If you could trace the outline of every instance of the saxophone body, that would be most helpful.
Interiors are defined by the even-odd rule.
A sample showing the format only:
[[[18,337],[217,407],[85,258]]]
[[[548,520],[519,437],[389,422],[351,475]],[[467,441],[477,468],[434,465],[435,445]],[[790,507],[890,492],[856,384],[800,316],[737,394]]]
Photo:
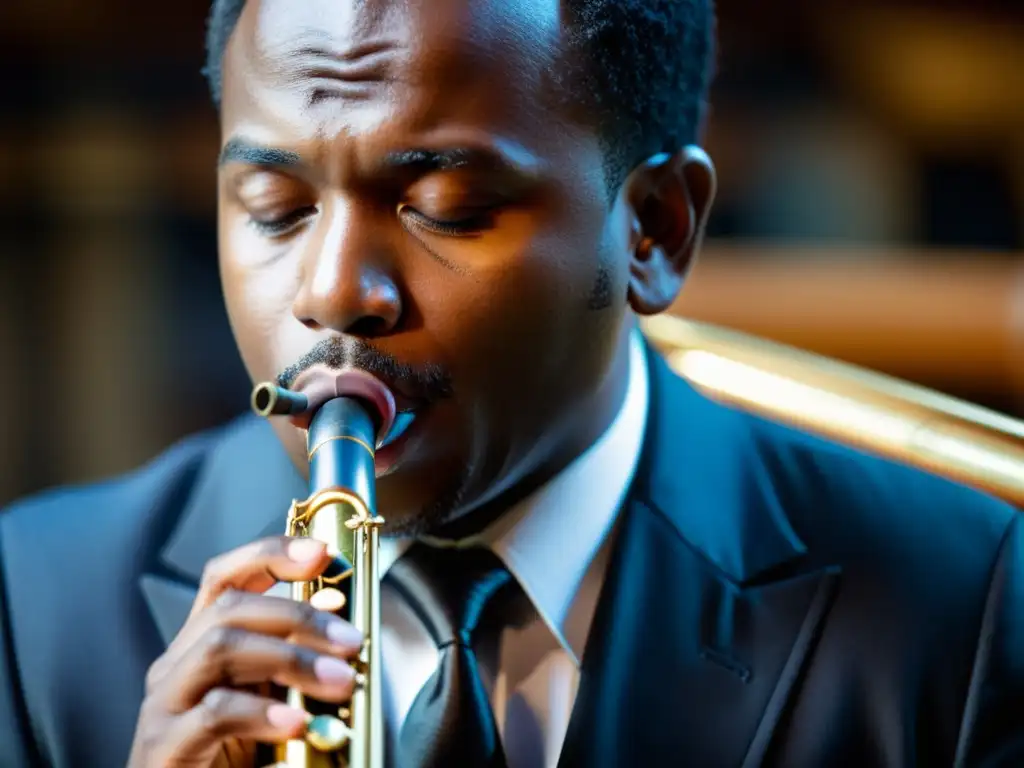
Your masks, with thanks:
[[[384,521],[376,512],[374,451],[393,420],[393,397],[390,413],[387,404],[390,396],[379,383],[368,383],[377,389],[374,397],[343,392],[326,398],[261,383],[253,393],[253,408],[262,415],[291,415],[306,427],[309,474],[309,497],[293,502],[288,513],[287,536],[306,536],[324,542],[334,560],[316,581],[292,583],[292,597],[345,618],[362,633],[365,639],[355,662],[356,682],[351,701],[341,706],[310,699],[294,688],[286,689],[286,702],[313,715],[304,737],[277,747],[275,757],[280,768],[384,768],[384,741],[381,693],[379,534]],[[360,377],[364,387],[369,377]]]

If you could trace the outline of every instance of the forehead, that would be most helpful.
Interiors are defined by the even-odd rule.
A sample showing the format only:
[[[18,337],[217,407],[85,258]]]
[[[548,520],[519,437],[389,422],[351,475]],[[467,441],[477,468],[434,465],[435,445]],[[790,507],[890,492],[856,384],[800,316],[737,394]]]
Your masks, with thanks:
[[[538,129],[538,120],[549,111],[555,93],[562,36],[559,0],[258,0],[247,3],[225,55],[222,114],[226,123],[239,121],[287,125],[310,137],[371,131],[382,126],[421,131],[443,124],[464,122],[474,127],[496,128],[515,134]]]

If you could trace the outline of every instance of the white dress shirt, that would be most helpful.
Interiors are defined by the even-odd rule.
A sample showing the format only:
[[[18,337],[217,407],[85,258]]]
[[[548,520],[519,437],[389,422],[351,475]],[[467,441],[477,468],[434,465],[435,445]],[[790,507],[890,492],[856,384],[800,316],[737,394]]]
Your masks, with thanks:
[[[485,679],[509,768],[555,768],[560,755],[576,694],[581,659],[604,576],[611,543],[609,536],[634,474],[642,445],[648,406],[648,375],[642,342],[636,330],[631,336],[627,392],[619,414],[600,439],[551,481],[508,512],[480,535],[456,543],[424,541],[429,544],[452,546],[485,545],[493,551],[517,579],[536,611],[523,627],[505,629],[500,638],[498,665],[494,681]],[[438,652],[422,624],[407,605],[397,600],[381,601],[382,660],[393,708],[395,734],[419,691],[436,669]],[[381,576],[409,545],[409,541],[382,540]]]

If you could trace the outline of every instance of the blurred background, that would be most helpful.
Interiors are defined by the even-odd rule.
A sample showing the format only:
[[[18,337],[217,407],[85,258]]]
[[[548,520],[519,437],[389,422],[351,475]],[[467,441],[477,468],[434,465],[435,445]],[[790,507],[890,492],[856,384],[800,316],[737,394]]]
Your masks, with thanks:
[[[883,371],[1018,416],[1024,416],[1024,3],[992,0],[720,1],[721,60],[708,142],[722,179],[711,239],[676,311]],[[233,346],[220,298],[215,251],[214,165],[218,147],[217,124],[200,73],[206,0],[177,0],[172,4],[119,0],[1,0],[0,22],[0,291],[0,504],[49,485],[98,479],[135,467],[187,433],[223,422],[246,409],[249,386]]]

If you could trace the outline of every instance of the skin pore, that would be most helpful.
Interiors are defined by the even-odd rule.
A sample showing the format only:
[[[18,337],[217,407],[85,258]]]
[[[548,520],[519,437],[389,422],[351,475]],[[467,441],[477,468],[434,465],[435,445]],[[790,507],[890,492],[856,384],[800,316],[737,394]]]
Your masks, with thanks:
[[[361,366],[379,375],[417,416],[404,436],[393,468],[378,480],[378,504],[392,532],[436,531],[472,510],[499,509],[566,467],[607,428],[625,397],[629,333],[637,314],[661,312],[675,300],[696,252],[714,192],[714,171],[705,154],[693,146],[640,163],[619,189],[609,189],[598,131],[567,109],[554,77],[564,52],[558,0],[434,0],[429,3],[370,0],[254,0],[246,5],[224,56],[219,189],[219,247],[226,306],[245,365],[254,381],[290,377],[321,352],[335,364]],[[298,468],[306,469],[303,434],[282,419],[273,426]]]

